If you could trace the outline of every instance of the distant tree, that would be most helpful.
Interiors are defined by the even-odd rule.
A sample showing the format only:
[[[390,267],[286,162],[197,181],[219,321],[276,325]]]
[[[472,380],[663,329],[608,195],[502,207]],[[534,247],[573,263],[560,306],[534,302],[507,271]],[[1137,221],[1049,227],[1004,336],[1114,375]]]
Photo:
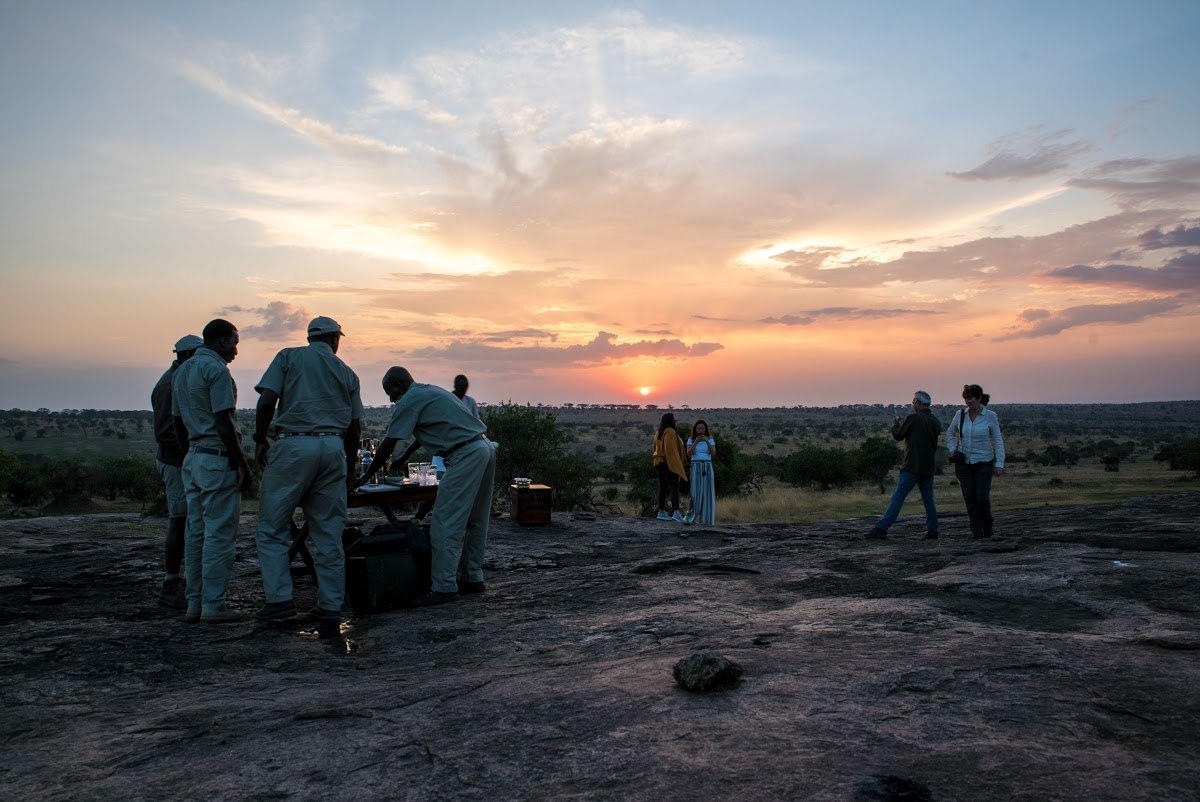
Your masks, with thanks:
[[[89,475],[96,471],[96,466],[81,462],[75,459],[59,458],[46,462],[52,499],[51,506],[56,509],[65,510],[77,509],[90,503],[88,489]]]
[[[1122,450],[1118,447],[1113,447],[1108,450],[1102,458],[1103,465],[1106,472],[1119,472],[1120,468],[1120,463],[1123,455]]]
[[[656,507],[657,479],[649,450],[645,452],[632,452],[615,457],[613,467],[619,469],[630,485],[625,497],[638,505],[638,516],[653,516]]]
[[[1193,472],[1200,476],[1200,437],[1192,437],[1165,444],[1160,449],[1153,457],[1154,461],[1167,462],[1169,470],[1183,470]]]
[[[601,471],[601,478],[610,483],[618,483],[623,481],[625,477],[624,473],[617,465],[613,464],[605,467]]]
[[[13,436],[15,440],[19,442],[24,440],[27,434],[27,429],[18,429],[13,432]]]
[[[860,475],[878,485],[881,493],[885,492],[885,481],[894,466],[900,463],[903,453],[892,438],[886,438],[879,436],[870,436],[855,451],[855,464]]]
[[[854,459],[851,453],[839,448],[824,448],[812,445],[807,445],[783,458],[779,464],[779,475],[782,480],[796,486],[813,486],[823,491],[852,484],[855,477]]]
[[[25,465],[20,472],[11,478],[6,489],[6,494],[11,502],[20,507],[37,507],[48,501],[52,497],[51,480],[48,471],[39,466]]]
[[[759,482],[752,463],[745,455],[737,443],[720,431],[715,431],[712,436],[716,442],[716,454],[714,462],[715,493],[719,496],[731,496],[744,495],[758,486]]]
[[[1071,467],[1078,463],[1079,458],[1079,454],[1073,450],[1056,444],[1047,446],[1043,454],[1039,456],[1037,461],[1039,465],[1048,466],[1062,466]]]
[[[150,499],[156,492],[160,482],[154,463],[148,457],[131,455],[115,457],[107,457],[100,460],[94,471],[90,474],[86,489],[91,494],[100,495],[111,501],[116,501],[120,496],[134,501],[144,502]]]
[[[0,448],[0,494],[7,494],[9,486],[20,470],[20,461],[14,456],[9,454]]]

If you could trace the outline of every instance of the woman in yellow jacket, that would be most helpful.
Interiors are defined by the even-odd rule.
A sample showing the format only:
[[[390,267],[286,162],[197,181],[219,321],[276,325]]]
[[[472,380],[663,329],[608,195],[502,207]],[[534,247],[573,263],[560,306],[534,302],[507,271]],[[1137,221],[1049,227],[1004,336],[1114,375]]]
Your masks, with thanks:
[[[653,463],[658,479],[658,510],[657,519],[662,520],[674,520],[681,523],[685,520],[680,512],[679,493],[679,481],[686,478],[686,453],[683,443],[677,433],[676,422],[673,413],[668,412],[663,415],[653,441]],[[671,514],[666,511],[666,503],[668,492],[671,499]]]

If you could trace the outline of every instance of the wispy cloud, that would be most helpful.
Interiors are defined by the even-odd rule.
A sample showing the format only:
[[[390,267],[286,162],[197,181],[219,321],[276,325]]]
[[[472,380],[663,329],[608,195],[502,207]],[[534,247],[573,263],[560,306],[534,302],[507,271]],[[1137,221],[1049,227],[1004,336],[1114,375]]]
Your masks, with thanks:
[[[805,326],[829,320],[846,321],[873,320],[906,316],[919,316],[940,314],[935,310],[928,310],[897,308],[830,307],[797,313],[763,318],[757,322],[770,325]]]
[[[479,341],[495,343],[508,343],[523,340],[548,340],[552,342],[558,340],[558,333],[541,329],[527,328],[525,329],[512,329],[489,332],[478,337]]]
[[[643,358],[682,360],[702,357],[724,348],[720,343],[696,342],[690,345],[678,339],[666,339],[619,342],[617,335],[601,331],[590,342],[559,347],[539,345],[500,348],[483,342],[454,342],[446,346],[415,349],[409,352],[410,357],[421,360],[442,360],[457,364],[490,364],[525,365],[532,368],[581,367],[617,363]]]
[[[1164,248],[1200,247],[1200,225],[1190,225],[1181,223],[1174,228],[1164,231],[1157,228],[1145,232],[1138,237],[1138,243],[1143,249],[1150,250]]]
[[[1171,160],[1137,159],[1124,159],[1107,161],[1086,172],[1083,176],[1067,182],[1070,187],[1104,192],[1124,208],[1136,208],[1151,205],[1164,205],[1181,204],[1200,199],[1200,156],[1189,156]]]
[[[238,88],[212,70],[197,61],[176,58],[170,63],[178,74],[227,102],[244,108],[278,124],[313,143],[346,156],[362,159],[379,160],[407,154],[407,147],[394,145],[366,135],[338,130],[326,122],[269,99]]]
[[[1108,304],[1095,304],[1075,306],[1056,311],[1041,308],[1027,309],[1021,315],[1022,321],[1031,325],[1019,327],[997,338],[996,341],[1043,337],[1055,335],[1069,328],[1097,324],[1128,324],[1137,323],[1179,309],[1186,302],[1178,297],[1169,297]]]
[[[782,270],[810,287],[848,288],[874,288],[889,284],[910,284],[930,281],[951,280],[967,284],[992,284],[1055,269],[1066,263],[1092,264],[1104,261],[1112,254],[1136,244],[1139,233],[1170,214],[1158,212],[1128,212],[1073,226],[1042,236],[986,237],[947,247],[909,251],[891,261],[860,260],[830,268],[829,258],[838,252],[829,248],[783,253],[771,258]]]
[[[1048,276],[1081,284],[1096,284],[1110,286],[1129,286],[1153,292],[1200,291],[1200,253],[1190,251],[1168,260],[1161,268],[1150,268],[1120,264],[1114,264],[1097,267],[1079,264],[1050,271]]]
[[[996,141],[989,147],[990,157],[980,165],[970,170],[959,172],[950,171],[946,173],[949,177],[964,181],[1018,180],[1046,175],[1070,166],[1072,158],[1089,151],[1092,147],[1088,142],[1068,138],[1076,132],[1066,129],[1045,133],[1040,125],[1027,131],[1008,135]]]

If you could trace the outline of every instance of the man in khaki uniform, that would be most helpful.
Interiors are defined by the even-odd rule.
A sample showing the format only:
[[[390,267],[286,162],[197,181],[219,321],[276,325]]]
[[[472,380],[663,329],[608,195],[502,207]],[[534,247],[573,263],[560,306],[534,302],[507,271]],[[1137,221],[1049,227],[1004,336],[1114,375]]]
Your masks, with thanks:
[[[196,335],[188,334],[178,340],[174,346],[175,359],[156,384],[151,393],[154,434],[158,447],[156,465],[164,483],[167,504],[168,528],[164,546],[164,577],[159,599],[161,605],[177,609],[185,609],[187,604],[180,572],[183,561],[187,512],[187,502],[182,479],[182,466],[187,444],[177,439],[172,414],[172,382],[177,368],[194,354],[195,350],[203,346],[203,340]]]
[[[395,405],[390,423],[371,465],[358,482],[363,483],[386,461],[399,441],[414,438],[443,458],[447,470],[439,485],[431,523],[432,566],[431,571],[431,593],[414,601],[420,607],[456,601],[461,593],[477,593],[484,590],[483,562],[490,517],[496,458],[494,445],[485,438],[486,426],[468,410],[456,396],[442,388],[415,383],[409,371],[401,367],[391,367],[383,377],[383,388]]]
[[[185,621],[219,623],[238,620],[243,616],[226,603],[226,589],[236,555],[236,539],[240,510],[240,494],[250,483],[249,467],[242,452],[235,420],[236,388],[227,365],[237,356],[238,331],[230,322],[216,318],[203,329],[204,346],[176,370],[172,385],[172,412],[178,440],[191,443],[181,469],[188,507],[185,552],[186,591],[188,604]]]
[[[343,333],[339,323],[324,316],[313,319],[308,328],[308,346],[285,348],[278,353],[256,387],[260,395],[256,413],[256,461],[264,471],[261,484],[259,520],[256,537],[266,603],[256,616],[261,620],[286,620],[296,617],[289,560],[292,516],[297,506],[302,506],[314,548],[314,560],[319,588],[316,618],[325,625],[338,623],[345,592],[345,558],[341,539],[346,517],[348,487],[352,486],[363,413],[358,376],[336,356]]]

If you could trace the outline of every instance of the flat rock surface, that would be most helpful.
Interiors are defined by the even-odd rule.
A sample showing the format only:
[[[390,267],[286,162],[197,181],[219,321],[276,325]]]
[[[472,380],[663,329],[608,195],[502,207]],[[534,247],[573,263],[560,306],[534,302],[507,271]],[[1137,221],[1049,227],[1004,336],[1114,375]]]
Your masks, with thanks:
[[[904,517],[885,542],[861,540],[873,518],[802,525],[683,526],[652,520],[556,513],[549,526],[523,528],[499,518],[491,531],[487,591],[446,606],[347,619],[341,639],[321,639],[311,625],[193,624],[157,605],[164,520],[121,515],[23,519],[0,523],[0,796],[6,799],[446,799],[845,800],[890,798],[949,800],[1196,800],[1200,785],[1200,493],[1139,498],[1125,504],[1004,512],[992,541],[973,540],[951,504],[940,541],[922,541],[921,516]],[[720,693],[689,693],[673,685],[672,668],[697,651],[721,655],[743,667],[740,685]],[[230,600],[248,611],[262,603],[250,517],[244,517]],[[296,604],[311,608],[315,589],[298,579]]]

